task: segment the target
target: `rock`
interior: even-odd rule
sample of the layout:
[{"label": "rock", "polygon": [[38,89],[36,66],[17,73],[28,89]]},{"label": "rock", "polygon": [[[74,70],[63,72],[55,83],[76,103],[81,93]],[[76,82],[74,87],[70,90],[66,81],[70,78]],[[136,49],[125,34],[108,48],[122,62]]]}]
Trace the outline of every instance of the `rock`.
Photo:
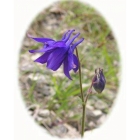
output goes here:
[{"label": "rock", "polygon": [[28,46],[29,47],[33,45],[33,44],[30,40],[26,39],[23,41],[23,45],[26,46]]},{"label": "rock", "polygon": [[64,138],[71,138],[69,137],[76,139],[80,138],[80,136],[79,132],[76,130],[77,129],[68,124],[64,124],[65,128],[66,127],[68,131],[65,136],[64,134],[63,137]]},{"label": "rock", "polygon": [[102,111],[100,110],[95,110],[94,109],[93,114],[95,117],[100,116],[102,115]]},{"label": "rock", "polygon": [[103,102],[102,100],[98,100],[97,102],[96,100],[95,107],[95,108],[103,110],[101,109],[104,109],[108,107],[107,103]]},{"label": "rock", "polygon": [[55,95],[55,91],[54,88],[50,87],[50,90],[51,96]]},{"label": "rock", "polygon": [[44,119],[41,117],[37,116],[36,119],[36,121],[40,122]]},{"label": "rock", "polygon": [[45,26],[45,29],[51,31],[52,29],[52,25],[49,25]]},{"label": "rock", "polygon": [[69,111],[69,115],[67,116],[72,117],[74,116],[74,112],[73,111]]},{"label": "rock", "polygon": [[33,105],[28,105],[27,109],[33,111],[37,108],[38,108],[38,105],[36,104],[31,104]]},{"label": "rock", "polygon": [[86,113],[87,119],[90,119],[94,117],[93,111],[88,109],[86,109]]},{"label": "rock", "polygon": [[96,101],[98,101],[100,99],[96,96],[92,96],[92,99]]},{"label": "rock", "polygon": [[105,95],[105,98],[111,101],[115,99],[116,95],[114,94],[115,93],[109,90],[108,89]]},{"label": "rock", "polygon": [[[95,109],[94,105],[96,101],[94,100],[89,97],[87,101],[87,103],[86,107],[88,108],[89,104],[91,107],[89,109],[92,107],[91,111],[92,110],[96,110]],[[92,96],[92,95],[91,94],[91,96]]]},{"label": "rock", "polygon": [[90,110],[94,110],[94,107],[90,105],[90,101],[87,101],[87,103],[86,108]]},{"label": "rock", "polygon": [[45,85],[44,84],[41,88],[38,84],[35,89],[37,92],[42,94],[46,96],[49,96],[50,94],[50,87],[49,87]]},{"label": "rock", "polygon": [[108,94],[107,93],[106,98],[111,101],[115,99],[115,94],[113,93],[112,94]]},{"label": "rock", "polygon": [[33,71],[35,68],[35,66],[31,64],[29,66],[29,62],[27,65],[22,65],[20,69],[22,70],[20,71],[24,71],[33,72]]},{"label": "rock", "polygon": [[47,84],[48,86],[48,80],[50,80],[49,76],[47,75],[51,74],[47,71],[43,74],[39,73],[37,73],[38,77],[37,84],[41,86],[43,84]]},{"label": "rock", "polygon": [[28,77],[27,82],[29,85],[32,85],[33,81]]},{"label": "rock", "polygon": [[52,13],[57,13],[64,14],[66,12],[60,8],[56,6],[49,9],[51,10],[48,10]]},{"label": "rock", "polygon": [[84,83],[82,84],[83,88],[89,87],[91,85],[89,84]]},{"label": "rock", "polygon": [[52,125],[52,121],[50,117],[49,117],[44,120],[42,122],[47,125],[50,126]]},{"label": "rock", "polygon": [[91,120],[88,124],[88,127],[92,128],[92,129],[96,127],[96,124],[92,121]]},{"label": "rock", "polygon": [[35,95],[37,99],[43,99],[44,97],[44,95],[42,94],[37,94]]},{"label": "rock", "polygon": [[115,60],[113,62],[114,66],[119,66],[119,62]]},{"label": "rock", "polygon": [[50,111],[48,110],[40,110],[38,114],[38,116],[46,118],[47,117],[49,117],[50,113]]},{"label": "rock", "polygon": [[40,77],[36,74],[35,76],[32,72],[30,75],[29,73],[28,79],[32,80],[33,81],[37,81],[39,78]]},{"label": "rock", "polygon": [[68,129],[63,125],[56,125],[58,126],[54,126],[53,129],[55,131],[56,135],[62,136],[63,134],[67,133]]},{"label": "rock", "polygon": [[57,73],[53,73],[52,75],[57,78],[58,77],[63,78],[65,76],[63,75],[65,74],[61,73],[55,72]]},{"label": "rock", "polygon": [[103,114],[102,111],[98,110],[92,110],[86,109],[86,113],[87,119],[91,121],[95,121]]},{"label": "rock", "polygon": [[106,115],[102,115],[97,121],[97,124],[98,126],[102,124],[102,122],[103,124],[106,119]]},{"label": "rock", "polygon": [[54,107],[55,109],[59,109],[60,107],[60,105],[59,104],[55,104]]},{"label": "rock", "polygon": [[28,112],[31,117],[33,115],[33,111],[29,110]]},{"label": "rock", "polygon": [[41,54],[39,53],[37,53],[33,55],[32,54],[31,59],[33,61],[37,59],[37,58],[41,56]]},{"label": "rock", "polygon": [[53,25],[57,23],[57,20],[53,18],[54,19],[50,19],[48,22],[49,25]]}]

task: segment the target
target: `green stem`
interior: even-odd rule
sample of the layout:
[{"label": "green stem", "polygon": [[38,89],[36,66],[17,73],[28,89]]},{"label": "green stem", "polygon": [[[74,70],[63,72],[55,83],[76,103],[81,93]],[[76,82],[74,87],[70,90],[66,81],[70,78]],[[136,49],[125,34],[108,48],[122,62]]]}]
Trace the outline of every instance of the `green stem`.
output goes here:
[{"label": "green stem", "polygon": [[76,49],[76,54],[78,58],[79,64],[79,79],[80,85],[81,97],[83,105],[82,103],[83,110],[82,117],[82,126],[81,135],[83,138],[84,134],[85,120],[85,111],[86,107],[84,99],[84,93],[83,95],[82,85],[81,72],[81,66],[80,62],[77,48]]},{"label": "green stem", "polygon": [[86,104],[83,104],[83,108],[82,121],[82,128],[81,135],[83,138],[84,134],[85,122],[85,116],[86,108]]},{"label": "green stem", "polygon": [[93,79],[91,83],[91,84],[87,92],[85,99],[85,106],[87,102],[87,100],[89,96],[92,92],[92,91]]},{"label": "green stem", "polygon": [[76,49],[76,54],[78,58],[79,64],[79,76],[80,88],[82,101],[84,104],[84,96],[82,88],[82,84],[81,73],[81,66],[80,62],[77,48]]},{"label": "green stem", "polygon": [[85,99],[85,106],[87,102],[87,100],[90,94],[88,92],[87,95]]}]

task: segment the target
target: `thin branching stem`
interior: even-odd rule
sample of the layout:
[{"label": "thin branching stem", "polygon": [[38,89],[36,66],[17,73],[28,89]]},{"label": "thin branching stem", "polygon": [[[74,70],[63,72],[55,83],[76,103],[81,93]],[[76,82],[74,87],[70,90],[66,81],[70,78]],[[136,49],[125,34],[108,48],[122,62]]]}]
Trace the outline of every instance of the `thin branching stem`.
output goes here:
[{"label": "thin branching stem", "polygon": [[85,121],[86,108],[86,104],[89,96],[92,92],[92,86],[94,83],[92,78],[92,80],[91,84],[88,90],[85,99],[84,96],[82,86],[82,78],[81,67],[78,51],[77,47],[76,50],[76,54],[78,59],[79,65],[79,77],[80,89],[82,102],[82,106],[83,110],[82,115],[82,122],[80,123],[82,123],[81,127],[82,125],[81,134],[82,138],[84,135]]},{"label": "thin branching stem", "polygon": [[84,97],[82,86],[82,80],[81,76],[82,76],[81,70],[81,66],[80,62],[77,48],[76,49],[76,53],[79,63],[79,76],[80,88],[82,103],[83,110],[82,117],[82,127],[81,134],[82,138],[84,135],[85,121],[85,111],[86,107]]},{"label": "thin branching stem", "polygon": [[89,96],[92,92],[92,91],[93,79],[91,83],[91,84],[87,92],[85,99],[85,105],[87,102],[87,100]]},{"label": "thin branching stem", "polygon": [[81,98],[84,105],[84,96],[82,86],[82,80],[81,75],[82,77],[81,70],[81,66],[79,58],[78,49],[76,47],[76,53],[79,63],[79,80],[80,84]]},{"label": "thin branching stem", "polygon": [[93,84],[97,83],[95,82],[93,82],[93,78],[90,86],[88,90],[87,89],[87,93],[85,99],[85,105],[86,105],[89,95],[92,94],[92,88]]}]

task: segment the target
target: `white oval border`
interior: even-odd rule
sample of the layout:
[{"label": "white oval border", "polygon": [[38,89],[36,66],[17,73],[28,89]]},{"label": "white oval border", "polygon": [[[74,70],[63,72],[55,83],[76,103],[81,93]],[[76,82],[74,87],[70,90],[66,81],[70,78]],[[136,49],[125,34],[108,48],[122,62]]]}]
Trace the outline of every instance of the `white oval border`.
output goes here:
[{"label": "white oval border", "polygon": [[[86,137],[83,139],[92,140],[124,140],[125,138],[125,95],[123,83],[123,76],[121,80],[122,80],[118,96],[115,104],[113,109],[106,122],[98,129],[94,130],[94,132],[86,133]],[[109,24],[111,27],[115,35],[116,39],[118,43],[119,50],[121,54],[121,59],[123,65],[123,58],[125,50],[125,0],[81,0],[81,2],[86,2],[86,3],[91,5],[99,11]],[[16,41],[15,44],[16,48],[17,58],[16,62],[18,62],[18,60],[19,50],[24,36],[27,29],[32,21],[36,15],[51,4],[57,0],[15,0],[15,10],[14,8],[15,14],[15,37]],[[14,122],[15,128],[15,140],[40,140],[38,139],[44,140],[49,139],[49,140],[53,139],[54,140],[58,139],[46,134],[46,130],[45,132],[42,128],[42,131],[40,130],[41,128],[36,125],[33,120],[28,114],[20,94],[20,90],[18,85],[18,81],[17,80],[16,87],[17,91],[14,96],[15,100],[15,124]],[[19,79],[18,78],[18,74],[17,74],[15,80]],[[122,76],[123,74],[123,68],[122,66]],[[18,73],[18,67],[17,69],[17,73]]]}]

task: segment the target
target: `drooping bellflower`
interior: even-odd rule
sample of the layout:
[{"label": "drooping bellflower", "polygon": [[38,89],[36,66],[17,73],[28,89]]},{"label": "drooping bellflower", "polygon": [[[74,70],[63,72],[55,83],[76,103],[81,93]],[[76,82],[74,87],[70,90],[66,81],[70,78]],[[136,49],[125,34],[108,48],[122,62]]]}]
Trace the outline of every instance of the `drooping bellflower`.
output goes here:
[{"label": "drooping bellflower", "polygon": [[103,73],[103,69],[100,69],[100,67],[98,73],[96,69],[95,72],[95,76],[93,77],[92,84],[95,90],[99,93],[100,93],[104,90],[106,82],[106,81],[105,77]]},{"label": "drooping bellflower", "polygon": [[75,39],[81,34],[79,33],[78,33],[71,38],[70,39],[71,34],[76,30],[68,30],[63,36],[61,40],[57,41],[54,40],[50,38],[36,38],[29,35],[27,36],[38,42],[42,43],[43,45],[42,49],[38,50],[29,50],[30,53],[40,52],[45,53],[34,61],[42,64],[47,63],[47,68],[52,70],[55,71],[63,64],[64,75],[65,74],[70,80],[71,78],[69,71],[73,69],[75,73],[77,71],[79,67],[79,63],[77,57],[74,53],[74,49],[84,40],[84,38],[80,39],[80,40],[73,44],[72,44]]}]

